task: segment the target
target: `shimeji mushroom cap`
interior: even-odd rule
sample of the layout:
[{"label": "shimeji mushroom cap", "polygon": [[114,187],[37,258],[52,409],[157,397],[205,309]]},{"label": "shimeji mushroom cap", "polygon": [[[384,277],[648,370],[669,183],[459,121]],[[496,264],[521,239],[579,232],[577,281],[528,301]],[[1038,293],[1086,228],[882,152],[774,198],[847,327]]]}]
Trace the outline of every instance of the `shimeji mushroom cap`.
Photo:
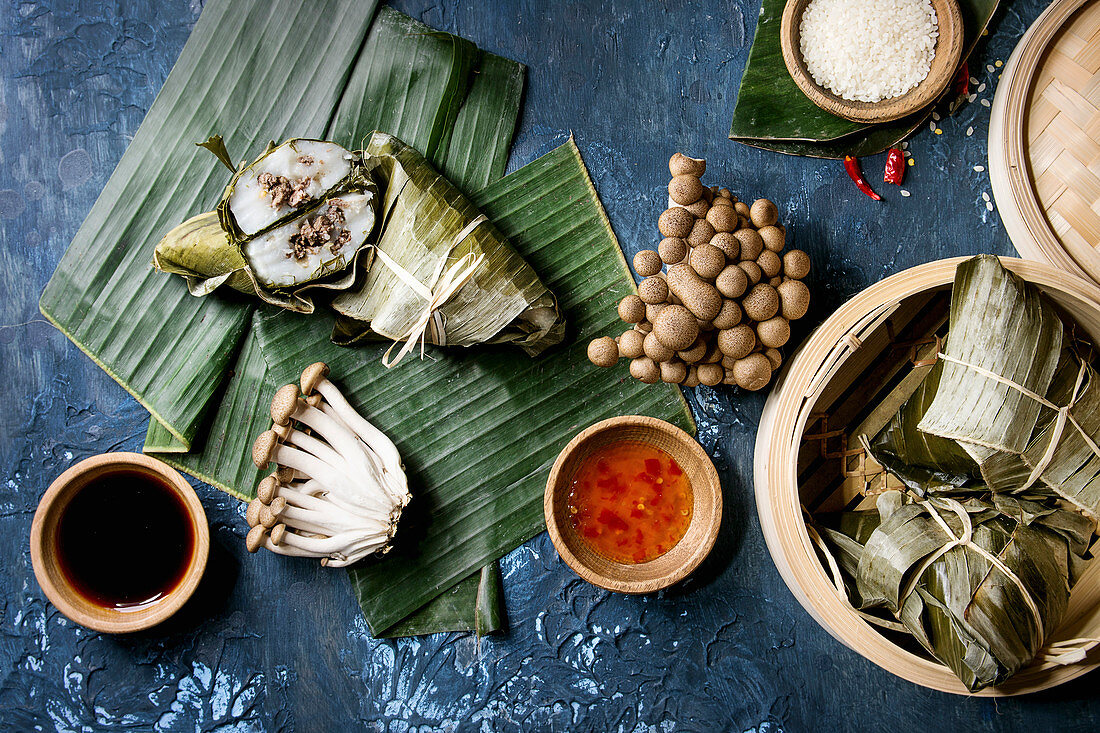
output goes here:
[{"label": "shimeji mushroom cap", "polygon": [[258,498],[252,500],[247,506],[245,518],[250,527],[256,527],[260,522],[260,509],[266,505]]},{"label": "shimeji mushroom cap", "polygon": [[302,394],[308,395],[312,394],[317,384],[326,378],[329,373],[329,367],[323,362],[317,362],[307,367],[302,373],[300,386]]},{"label": "shimeji mushroom cap", "polygon": [[274,473],[262,479],[257,488],[256,499],[265,504],[270,504],[275,497],[277,488],[279,484],[278,479]]},{"label": "shimeji mushroom cap", "polygon": [[279,442],[277,434],[271,430],[267,430],[260,434],[254,444],[252,452],[252,459],[254,464],[259,468],[263,468],[271,463],[274,453]]},{"label": "shimeji mushroom cap", "polygon": [[278,546],[282,544],[287,530],[286,524],[276,524],[271,530],[270,535],[271,541],[274,545]]},{"label": "shimeji mushroom cap", "polygon": [[273,421],[276,425],[283,426],[289,425],[291,419],[298,406],[299,388],[297,384],[287,384],[276,391],[270,406],[270,414]]},{"label": "shimeji mushroom cap", "polygon": [[268,532],[267,528],[257,524],[249,531],[246,537],[246,549],[251,553],[257,552],[264,544],[264,539]]}]

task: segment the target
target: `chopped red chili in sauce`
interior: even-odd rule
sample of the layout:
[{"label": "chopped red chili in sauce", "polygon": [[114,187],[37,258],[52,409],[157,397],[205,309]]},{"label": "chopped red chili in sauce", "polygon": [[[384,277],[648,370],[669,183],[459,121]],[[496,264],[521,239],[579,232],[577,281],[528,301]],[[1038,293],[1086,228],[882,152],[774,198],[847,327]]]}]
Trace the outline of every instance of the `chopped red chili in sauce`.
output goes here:
[{"label": "chopped red chili in sauce", "polygon": [[650,561],[670,551],[685,534],[692,517],[693,495],[689,480],[672,456],[659,448],[639,442],[618,442],[602,447],[587,457],[574,475],[567,504],[571,523],[578,536],[597,553],[613,561],[632,564]]}]

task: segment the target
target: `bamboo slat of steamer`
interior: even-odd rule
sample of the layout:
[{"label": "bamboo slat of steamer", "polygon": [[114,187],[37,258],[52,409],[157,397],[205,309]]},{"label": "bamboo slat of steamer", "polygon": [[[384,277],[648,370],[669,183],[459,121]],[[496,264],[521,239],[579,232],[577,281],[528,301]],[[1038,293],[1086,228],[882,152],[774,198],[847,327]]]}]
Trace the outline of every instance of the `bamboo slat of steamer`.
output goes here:
[{"label": "bamboo slat of steamer", "polygon": [[1043,260],[1072,273],[1100,282],[1100,0],[1055,0],[1022,38],[1004,70],[993,105],[989,143],[989,167],[994,196],[1001,216],[1014,245],[1023,256]]}]

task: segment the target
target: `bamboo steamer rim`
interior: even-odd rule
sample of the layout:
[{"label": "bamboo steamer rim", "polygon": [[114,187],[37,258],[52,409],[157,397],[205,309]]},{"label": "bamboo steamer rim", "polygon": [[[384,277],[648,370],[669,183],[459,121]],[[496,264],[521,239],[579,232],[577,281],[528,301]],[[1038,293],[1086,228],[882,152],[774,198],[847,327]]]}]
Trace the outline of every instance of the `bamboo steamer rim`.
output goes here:
[{"label": "bamboo steamer rim", "polygon": [[1033,179],[1028,131],[1030,100],[1049,52],[1057,44],[1061,31],[1087,6],[1095,4],[1098,0],[1054,0],[1021,37],[1002,72],[992,104],[988,138],[990,179],[994,200],[1013,245],[1022,256],[1041,260],[1080,277],[1100,283],[1100,254],[1080,251],[1076,257],[1059,236],[1049,220]]},{"label": "bamboo steamer rim", "polygon": [[[1000,686],[971,694],[946,666],[901,649],[856,613],[838,592],[818,558],[806,528],[800,502],[797,469],[799,447],[811,408],[838,369],[859,347],[860,335],[872,332],[904,298],[952,284],[957,266],[970,258],[958,257],[923,264],[892,276],[855,295],[820,326],[787,363],[763,409],[754,455],[754,488],[762,530],[771,555],[783,579],[799,602],[834,638],[882,668],[915,684],[956,695],[1005,696],[1041,691],[1074,679],[1100,665],[1095,655],[1078,664],[1051,668],[1027,667]],[[1002,265],[1040,287],[1076,319],[1094,340],[1100,339],[1100,287],[1044,263],[1001,257]],[[1052,635],[1052,640],[1100,635],[1100,563],[1092,563],[1073,590],[1063,626]],[[1096,608],[1093,619],[1082,615]]]}]

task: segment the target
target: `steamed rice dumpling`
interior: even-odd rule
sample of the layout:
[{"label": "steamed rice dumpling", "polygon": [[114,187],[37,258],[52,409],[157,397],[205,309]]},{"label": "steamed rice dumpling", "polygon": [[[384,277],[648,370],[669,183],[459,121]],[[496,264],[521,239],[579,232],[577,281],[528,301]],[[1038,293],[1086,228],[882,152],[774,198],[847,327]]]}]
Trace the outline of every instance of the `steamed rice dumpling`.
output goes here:
[{"label": "steamed rice dumpling", "polygon": [[877,509],[845,513],[824,535],[842,551],[835,555],[848,578],[850,594],[861,609],[884,608],[900,621],[926,650],[951,669],[971,692],[1002,683],[1033,660],[1063,619],[1071,589],[1079,574],[1094,527],[1092,520],[1059,506],[1052,497],[1020,497],[976,491],[968,498],[935,497],[923,500],[891,491],[879,496]]},{"label": "steamed rice dumpling", "polygon": [[[406,343],[392,364],[411,351],[411,344],[468,345],[487,343],[513,343],[533,356],[562,340],[566,326],[555,296],[487,218],[415,150],[393,136],[375,131],[363,151],[350,151],[332,141],[297,139],[270,145],[254,162],[235,170],[215,212],[201,214],[176,227],[157,245],[153,262],[156,269],[184,276],[193,295],[205,296],[224,285],[290,310],[311,314],[318,306],[331,307],[340,315],[332,340],[344,346],[382,337]],[[202,144],[233,170],[232,160],[219,136]]]},{"label": "steamed rice dumpling", "polygon": [[985,255],[966,261],[957,268],[946,347],[923,382],[885,428],[869,442],[869,451],[885,468],[918,494],[962,488],[979,480],[994,492],[1012,492],[1026,489],[1051,493],[1073,504],[1094,519],[1100,518],[1100,380],[1089,361],[1088,350],[1072,342],[1059,315],[1038,289],[1004,268],[996,257]]},{"label": "steamed rice dumpling", "polygon": [[877,436],[859,436],[868,454],[904,484],[906,490],[881,493],[874,510],[844,513],[823,526],[855,607],[888,612],[972,691],[999,684],[1035,659],[1063,619],[1072,587],[1088,555],[1100,504],[1100,386],[1087,354],[1071,339],[1072,328],[1037,288],[1003,267],[996,257],[982,255],[960,264],[956,270],[946,344],[919,386]]},{"label": "steamed rice dumpling", "polygon": [[242,251],[257,281],[266,288],[276,289],[290,287],[312,281],[342,271],[361,247],[365,246],[375,223],[372,193],[359,193],[327,198],[324,205],[299,218],[249,239],[242,245]]}]

